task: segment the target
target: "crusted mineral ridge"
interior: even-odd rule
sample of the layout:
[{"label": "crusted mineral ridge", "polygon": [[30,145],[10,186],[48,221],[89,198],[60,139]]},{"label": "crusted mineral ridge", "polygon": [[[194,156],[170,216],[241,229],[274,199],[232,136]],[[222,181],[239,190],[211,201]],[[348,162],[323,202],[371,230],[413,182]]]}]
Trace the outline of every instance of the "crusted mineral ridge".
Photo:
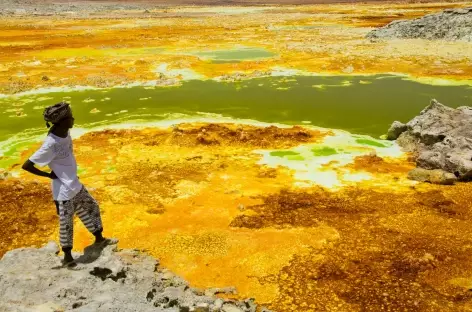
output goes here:
[{"label": "crusted mineral ridge", "polygon": [[416,39],[416,38],[433,40],[440,39],[450,41],[460,40],[465,41],[472,42],[472,7],[467,8],[453,9],[447,9],[440,13],[434,14],[430,14],[420,18],[411,20],[398,20],[390,23],[383,27],[374,30],[367,34],[367,38],[372,39],[391,39],[395,38],[404,39]]},{"label": "crusted mineral ridge", "polygon": [[[456,109],[448,107],[433,99],[430,105],[423,109],[420,114],[404,125],[398,122],[394,122],[388,132],[387,138],[392,139],[397,139],[397,143],[407,152],[411,152],[415,155],[417,167],[427,170],[441,170],[450,174],[443,176],[446,178],[428,182],[443,184],[451,184],[451,173],[458,179],[466,181],[472,179],[472,107],[463,106]],[[427,181],[429,180],[422,171],[420,181]],[[414,178],[415,174],[411,174],[409,178]],[[437,182],[442,180],[447,181],[447,183]]]},{"label": "crusted mineral ridge", "polygon": [[41,248],[21,248],[7,252],[0,261],[0,311],[57,311],[72,310],[80,312],[93,311],[209,311],[255,312],[257,307],[252,298],[244,301],[227,300],[215,297],[217,293],[235,293],[234,288],[213,288],[206,291],[192,288],[182,279],[168,271],[159,267],[157,260],[137,250],[118,250],[116,246],[107,246],[102,250],[92,245],[86,248],[83,256],[76,255],[77,267],[65,268],[60,265],[59,250],[56,242],[50,242]]}]

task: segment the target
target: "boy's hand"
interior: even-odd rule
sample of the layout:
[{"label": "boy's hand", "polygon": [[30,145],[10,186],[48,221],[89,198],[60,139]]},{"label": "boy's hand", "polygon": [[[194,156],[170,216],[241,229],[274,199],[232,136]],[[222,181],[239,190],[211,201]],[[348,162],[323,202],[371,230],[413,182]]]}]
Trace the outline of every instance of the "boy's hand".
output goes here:
[{"label": "boy's hand", "polygon": [[52,170],[50,173],[43,171],[42,171],[35,167],[35,164],[28,159],[28,161],[27,159],[21,168],[29,172],[38,176],[45,177],[47,177],[51,179],[56,179],[58,178]]}]

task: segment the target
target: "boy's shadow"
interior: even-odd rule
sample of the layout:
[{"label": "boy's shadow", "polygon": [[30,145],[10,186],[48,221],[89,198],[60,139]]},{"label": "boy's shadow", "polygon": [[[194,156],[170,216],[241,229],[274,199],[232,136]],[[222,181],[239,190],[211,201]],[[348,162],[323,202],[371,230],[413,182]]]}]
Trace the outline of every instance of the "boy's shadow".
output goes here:
[{"label": "boy's shadow", "polygon": [[74,262],[78,264],[80,263],[85,264],[91,263],[98,259],[106,246],[107,245],[99,244],[94,244],[87,246],[84,250],[84,254],[77,258]]},{"label": "boy's shadow", "polygon": [[70,266],[72,265],[65,266],[67,265],[62,265],[51,268],[54,269],[60,269],[64,268],[73,269],[78,264],[88,264],[93,262],[99,258],[106,245],[102,244],[93,244],[86,247],[85,247],[83,255],[82,255],[75,259],[73,263],[76,265]]}]

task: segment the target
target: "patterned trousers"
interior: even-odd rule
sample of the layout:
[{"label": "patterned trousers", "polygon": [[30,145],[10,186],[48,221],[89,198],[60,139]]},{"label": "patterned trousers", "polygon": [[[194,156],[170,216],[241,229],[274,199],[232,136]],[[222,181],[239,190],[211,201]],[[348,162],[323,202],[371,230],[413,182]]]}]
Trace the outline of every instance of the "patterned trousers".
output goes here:
[{"label": "patterned trousers", "polygon": [[71,248],[73,245],[73,219],[75,212],[91,234],[102,230],[102,224],[99,207],[97,202],[89,193],[84,186],[79,193],[71,199],[66,201],[55,201],[60,223],[60,243],[62,248]]}]

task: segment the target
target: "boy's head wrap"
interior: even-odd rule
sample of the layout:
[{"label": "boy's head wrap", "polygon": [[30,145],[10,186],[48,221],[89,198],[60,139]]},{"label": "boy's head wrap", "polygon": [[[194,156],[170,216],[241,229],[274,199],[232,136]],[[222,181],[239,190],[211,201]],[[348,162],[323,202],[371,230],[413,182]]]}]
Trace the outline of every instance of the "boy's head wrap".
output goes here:
[{"label": "boy's head wrap", "polygon": [[50,122],[54,124],[65,118],[70,117],[72,116],[72,112],[70,107],[68,103],[62,102],[46,108],[43,113],[44,120],[46,121],[46,125],[48,128],[50,127],[49,122]]}]

